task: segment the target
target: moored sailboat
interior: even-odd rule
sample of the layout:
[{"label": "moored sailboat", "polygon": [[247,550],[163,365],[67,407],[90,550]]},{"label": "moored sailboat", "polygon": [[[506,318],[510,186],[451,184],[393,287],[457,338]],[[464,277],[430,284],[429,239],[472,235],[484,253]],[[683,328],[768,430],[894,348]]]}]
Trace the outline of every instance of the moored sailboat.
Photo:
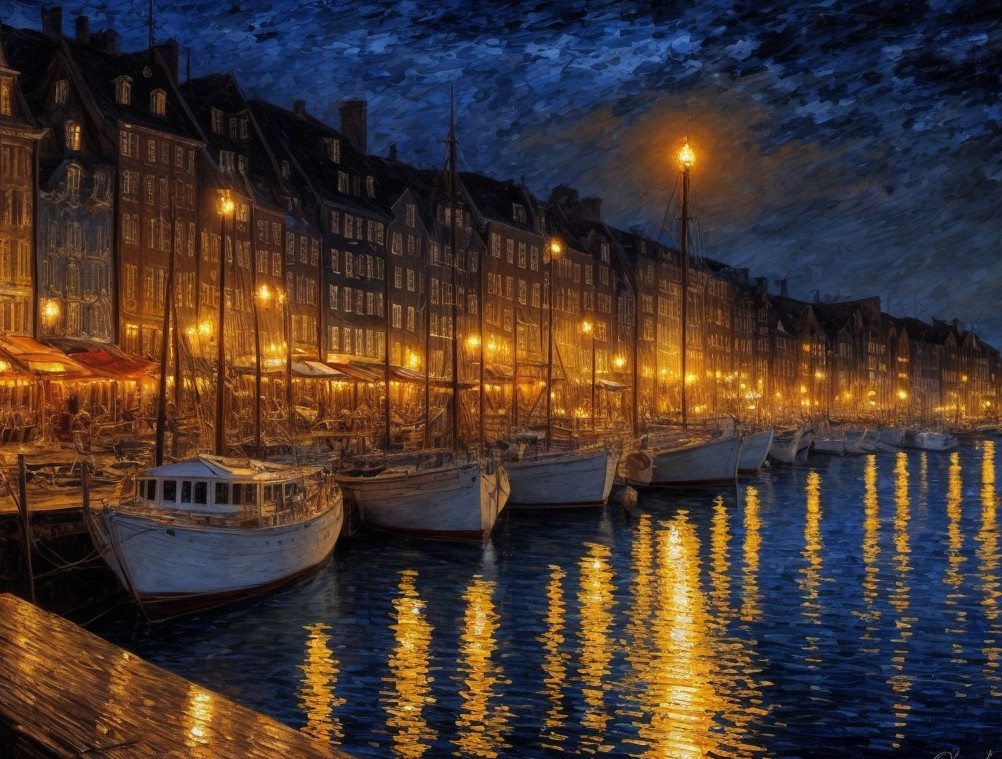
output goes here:
[{"label": "moored sailboat", "polygon": [[738,469],[739,473],[754,473],[759,471],[766,461],[774,438],[774,430],[772,428],[741,434],[741,446],[739,456]]}]

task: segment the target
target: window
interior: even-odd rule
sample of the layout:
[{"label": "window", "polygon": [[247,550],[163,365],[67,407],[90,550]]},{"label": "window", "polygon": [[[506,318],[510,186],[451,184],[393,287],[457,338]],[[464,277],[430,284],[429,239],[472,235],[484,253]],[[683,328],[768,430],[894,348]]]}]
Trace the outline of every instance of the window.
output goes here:
[{"label": "window", "polygon": [[150,110],[154,115],[163,116],[166,114],[166,105],[167,99],[166,92],[162,89],[153,89],[150,98]]},{"label": "window", "polygon": [[341,141],[338,139],[331,139],[329,145],[329,158],[333,163],[341,163]]},{"label": "window", "polygon": [[337,175],[337,188],[339,192],[344,193],[348,193],[348,174],[343,171],[339,171]]},{"label": "window", "polygon": [[13,86],[11,78],[4,77],[0,79],[0,114],[5,115],[12,115]]},{"label": "window", "polygon": [[116,103],[123,105],[131,105],[132,79],[128,76],[120,76],[114,80],[116,88]]},{"label": "window", "polygon": [[69,92],[69,85],[68,80],[63,79],[56,82],[54,93],[54,101],[57,106],[63,106],[68,102]]},{"label": "window", "polygon": [[211,107],[211,129],[213,133],[221,134],[223,130],[223,113],[219,108]]},{"label": "window", "polygon": [[367,176],[366,181],[367,196],[371,199],[375,197],[375,181],[373,176]]},{"label": "window", "polygon": [[81,170],[80,166],[73,164],[68,167],[67,172],[67,186],[71,193],[75,194],[79,192],[81,176]]},{"label": "window", "polygon": [[72,121],[67,121],[65,125],[65,133],[66,149],[73,151],[78,151],[81,149],[82,127],[78,122]]},{"label": "window", "polygon": [[231,151],[221,150],[219,156],[219,167],[221,171],[228,173],[232,173],[234,165],[234,153]]}]

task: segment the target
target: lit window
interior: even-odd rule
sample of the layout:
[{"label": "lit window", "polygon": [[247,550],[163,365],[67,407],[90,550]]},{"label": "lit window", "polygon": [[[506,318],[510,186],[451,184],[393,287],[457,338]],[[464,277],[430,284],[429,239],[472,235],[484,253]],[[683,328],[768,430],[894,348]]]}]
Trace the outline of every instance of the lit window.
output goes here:
[{"label": "lit window", "polygon": [[80,124],[69,120],[65,125],[65,137],[67,149],[73,151],[79,151],[81,148],[82,128]]},{"label": "lit window", "polygon": [[120,76],[114,80],[116,87],[116,103],[124,105],[131,105],[131,89],[132,81],[131,77],[125,76]]},{"label": "lit window", "polygon": [[166,112],[166,105],[167,99],[165,90],[160,89],[156,89],[151,93],[150,106],[151,112],[159,116],[164,116]]},{"label": "lit window", "polygon": [[10,78],[5,77],[0,80],[0,114],[5,115],[12,115],[12,101],[13,95],[12,86],[12,82]]}]

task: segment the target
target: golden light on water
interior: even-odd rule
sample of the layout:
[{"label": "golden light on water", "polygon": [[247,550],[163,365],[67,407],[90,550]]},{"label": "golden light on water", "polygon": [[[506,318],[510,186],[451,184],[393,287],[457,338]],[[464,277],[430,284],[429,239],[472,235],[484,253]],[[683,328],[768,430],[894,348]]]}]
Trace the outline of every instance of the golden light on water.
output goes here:
[{"label": "golden light on water", "polygon": [[563,704],[564,691],[571,656],[563,648],[565,641],[564,631],[566,611],[563,584],[565,573],[559,566],[549,565],[550,574],[546,590],[547,602],[545,620],[545,628],[539,639],[544,651],[543,669],[545,690],[549,703],[549,707],[543,721],[543,728],[540,738],[543,748],[561,749],[565,736],[560,732],[569,714]]},{"label": "golden light on water", "polygon": [[711,540],[710,544],[711,566],[711,585],[710,596],[714,610],[713,619],[725,626],[730,616],[730,562],[728,553],[730,538],[728,525],[729,515],[722,496],[718,495],[714,500],[711,521]]},{"label": "golden light on water", "polygon": [[[910,575],[911,571],[910,556],[909,524],[911,519],[911,506],[909,489],[908,453],[898,452],[895,459],[895,510],[893,518],[893,533],[895,578],[889,601],[897,614],[895,625],[898,634],[892,639],[893,651],[890,661],[892,672],[887,681],[896,696],[892,726],[898,730],[893,736],[892,744],[897,749],[906,737],[905,731],[911,709],[908,697],[912,687],[913,677],[906,670],[906,662],[914,617],[908,615],[910,604]],[[923,456],[922,461],[923,472],[927,467],[927,458]]]},{"label": "golden light on water", "polygon": [[579,661],[579,675],[582,683],[585,708],[581,718],[583,749],[589,753],[605,751],[605,729],[611,714],[605,703],[605,695],[608,685],[606,681],[613,652],[610,630],[613,623],[612,610],[614,603],[613,573],[609,563],[611,551],[607,545],[588,543],[587,552],[580,560],[580,584],[578,595],[581,618],[579,633],[580,656]]},{"label": "golden light on water", "polygon": [[948,587],[946,605],[954,610],[954,627],[946,631],[952,635],[952,649],[954,654],[958,656],[962,654],[960,640],[966,626],[966,612],[963,607],[964,594],[961,587],[965,580],[962,570],[962,565],[967,559],[964,554],[964,537],[961,521],[962,517],[963,489],[959,451],[955,451],[950,454],[946,497],[947,531],[947,565],[943,580]]},{"label": "golden light on water", "polygon": [[386,688],[383,692],[384,708],[388,715],[387,726],[393,737],[394,755],[410,759],[422,756],[438,737],[436,731],[429,726],[424,713],[425,708],[434,702],[429,661],[433,628],[425,617],[425,605],[416,588],[417,572],[412,570],[401,570],[394,604],[392,628],[394,643],[388,661],[389,677],[385,679]]},{"label": "golden light on water", "polygon": [[990,695],[995,698],[1002,696],[1002,625],[1000,621],[999,604],[1001,595],[999,574],[1000,564],[998,515],[999,498],[995,483],[995,442],[987,439],[983,444],[980,499],[980,526],[976,537],[978,565],[982,591],[981,606],[987,625],[981,649],[983,661],[983,677],[990,689]]},{"label": "golden light on water", "polygon": [[308,721],[300,730],[325,745],[337,745],[344,737],[342,725],[334,715],[334,710],[345,703],[344,698],[336,698],[334,692],[339,673],[338,664],[330,649],[329,626],[320,621],[304,628],[307,632],[304,661],[300,668],[303,674],[299,690],[300,705]]},{"label": "golden light on water", "polygon": [[[806,513],[804,533],[804,546],[802,554],[806,560],[806,566],[802,569],[801,590],[802,605],[804,616],[817,625],[821,624],[820,613],[822,609],[819,599],[819,587],[822,569],[821,500],[821,479],[817,471],[811,471],[807,477],[805,490],[806,496]],[[808,650],[816,650],[817,638],[811,635],[808,639]]]},{"label": "golden light on water", "polygon": [[863,606],[861,614],[866,624],[864,639],[871,640],[876,634],[878,623],[881,617],[881,611],[877,602],[879,593],[880,518],[879,511],[877,457],[872,455],[867,457],[864,473],[864,498],[862,556],[864,571],[862,583],[862,592]]},{"label": "golden light on water", "polygon": [[759,567],[759,557],[761,545],[761,527],[759,494],[757,488],[750,486],[745,490],[744,509],[745,538],[742,551],[743,557],[741,619],[745,622],[756,622],[760,616],[759,600],[760,594],[758,583]]},{"label": "golden light on water", "polygon": [[506,682],[502,670],[492,659],[497,645],[496,637],[498,620],[493,601],[495,583],[475,576],[463,596],[464,605],[461,623],[458,669],[460,684],[461,708],[456,720],[457,732],[455,743],[463,756],[494,757],[504,745],[504,736],[508,731],[509,709],[500,699]]}]

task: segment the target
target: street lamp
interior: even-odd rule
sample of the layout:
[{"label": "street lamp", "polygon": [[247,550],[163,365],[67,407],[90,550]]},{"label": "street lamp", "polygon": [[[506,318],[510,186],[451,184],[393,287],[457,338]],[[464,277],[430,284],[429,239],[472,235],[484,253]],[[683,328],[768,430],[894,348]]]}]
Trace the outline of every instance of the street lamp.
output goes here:
[{"label": "street lamp", "polygon": [[552,395],[553,343],[553,287],[552,264],[555,259],[559,259],[562,253],[562,245],[558,239],[553,239],[544,253],[547,293],[547,369],[546,392],[546,450],[550,449],[552,441]]},{"label": "street lamp", "polygon": [[[254,415],[254,443],[256,455],[261,455],[261,395],[262,369],[259,308],[261,303],[267,303],[271,297],[271,292],[266,283],[261,285],[256,289],[253,307],[253,316],[255,343],[255,392]],[[256,261],[253,268],[256,272]]]},{"label": "street lamp", "polygon": [[595,404],[596,392],[595,383],[596,379],[595,342],[595,333],[594,326],[590,321],[586,320],[581,325],[582,332],[591,337],[591,416],[590,414],[591,429],[595,430],[595,419],[596,413]]},{"label": "street lamp", "polygon": [[687,140],[677,155],[682,168],[682,204],[680,226],[681,267],[682,273],[681,318],[681,375],[683,379],[681,387],[681,418],[683,428],[687,423],[687,394],[686,390],[687,328],[688,272],[688,230],[690,170],[695,162],[695,154]]}]

